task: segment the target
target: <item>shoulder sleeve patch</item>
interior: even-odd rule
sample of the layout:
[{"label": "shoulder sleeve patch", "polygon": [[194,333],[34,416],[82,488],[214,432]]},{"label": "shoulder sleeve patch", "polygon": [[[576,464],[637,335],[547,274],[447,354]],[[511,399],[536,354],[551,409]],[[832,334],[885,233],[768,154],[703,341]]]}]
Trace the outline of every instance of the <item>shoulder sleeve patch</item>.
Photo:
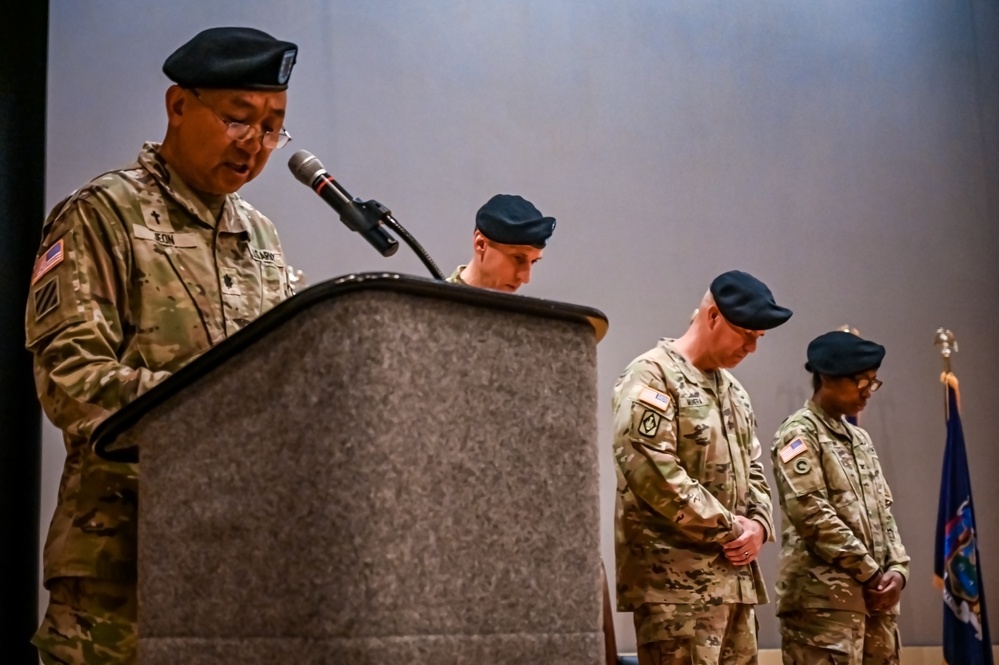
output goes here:
[{"label": "shoulder sleeve patch", "polygon": [[641,415],[639,421],[638,431],[642,435],[649,438],[653,438],[658,432],[660,423],[662,416],[655,412],[649,409],[645,409]]},{"label": "shoulder sleeve patch", "polygon": [[64,258],[64,239],[60,238],[37,259],[33,269],[31,280],[32,286],[36,283],[47,273],[62,262]]},{"label": "shoulder sleeve patch", "polygon": [[795,439],[781,449],[778,454],[782,462],[786,464],[787,463],[798,455],[805,452],[808,449],[805,443],[800,437]]},{"label": "shoulder sleeve patch", "polygon": [[669,407],[671,401],[668,395],[660,392],[648,387],[644,387],[639,394],[637,400],[656,409],[665,410]]}]

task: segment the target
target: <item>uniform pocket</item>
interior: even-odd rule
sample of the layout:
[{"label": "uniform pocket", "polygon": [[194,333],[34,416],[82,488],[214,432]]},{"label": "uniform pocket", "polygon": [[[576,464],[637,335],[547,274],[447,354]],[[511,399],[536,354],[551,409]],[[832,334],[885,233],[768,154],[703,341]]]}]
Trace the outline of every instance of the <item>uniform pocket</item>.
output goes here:
[{"label": "uniform pocket", "polygon": [[98,576],[107,579],[128,579],[134,576],[136,553],[138,483],[137,465],[108,462],[91,455],[85,459],[81,473],[81,479],[73,525],[88,536],[88,547],[93,547],[92,555],[96,563]]}]

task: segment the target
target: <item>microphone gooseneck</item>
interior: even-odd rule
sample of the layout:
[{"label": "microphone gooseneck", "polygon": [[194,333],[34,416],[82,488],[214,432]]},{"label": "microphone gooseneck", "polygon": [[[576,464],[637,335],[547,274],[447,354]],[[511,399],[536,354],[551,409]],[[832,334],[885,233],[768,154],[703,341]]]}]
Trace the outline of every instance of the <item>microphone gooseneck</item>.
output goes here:
[{"label": "microphone gooseneck", "polygon": [[419,242],[393,217],[389,209],[376,200],[364,201],[353,197],[330,175],[317,157],[306,150],[298,150],[289,159],[288,166],[295,178],[310,188],[338,213],[341,220],[349,229],[362,235],[378,252],[387,257],[392,255],[398,250],[398,242],[384,227],[392,229],[409,245],[436,279],[443,281],[444,277],[436,264]]},{"label": "microphone gooseneck", "polygon": [[380,220],[366,211],[364,203],[358,199],[353,198],[326,170],[318,158],[306,150],[300,150],[293,154],[288,163],[289,168],[296,178],[311,189],[338,213],[341,220],[348,228],[360,234],[383,256],[392,256],[398,249],[398,241],[383,228]]}]

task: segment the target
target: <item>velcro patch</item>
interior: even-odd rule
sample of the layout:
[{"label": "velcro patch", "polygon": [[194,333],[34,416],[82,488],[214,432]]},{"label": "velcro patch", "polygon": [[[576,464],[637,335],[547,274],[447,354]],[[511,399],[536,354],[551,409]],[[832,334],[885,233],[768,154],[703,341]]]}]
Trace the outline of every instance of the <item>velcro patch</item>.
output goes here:
[{"label": "velcro patch", "polygon": [[36,321],[52,311],[57,307],[60,301],[58,274],[35,289],[32,293],[35,316]]},{"label": "velcro patch", "polygon": [[198,246],[198,238],[196,234],[192,233],[183,233],[156,231],[147,227],[133,224],[133,233],[136,238],[141,239],[154,241],[160,245],[166,247],[171,247],[190,248]]},{"label": "velcro patch", "polygon": [[796,438],[780,450],[779,453],[781,460],[785,464],[798,455],[806,451],[807,447],[804,441],[800,438]]},{"label": "velcro patch", "polygon": [[272,250],[267,250],[251,247],[250,250],[252,258],[258,262],[276,265],[280,260],[281,254]]},{"label": "velcro patch", "polygon": [[681,406],[696,407],[701,406],[705,406],[705,402],[702,395],[696,390],[685,393],[680,393],[680,402]]},{"label": "velcro patch", "polygon": [[649,409],[645,409],[639,421],[639,433],[650,438],[654,437],[658,431],[662,416],[659,414]]},{"label": "velcro patch", "polygon": [[649,387],[644,387],[638,396],[638,400],[657,409],[664,410],[668,408],[671,402],[669,395],[661,393]]},{"label": "velcro patch", "polygon": [[62,262],[65,256],[64,249],[64,239],[60,239],[54,244],[41,256],[36,261],[32,274],[31,285],[35,284],[48,272]]}]

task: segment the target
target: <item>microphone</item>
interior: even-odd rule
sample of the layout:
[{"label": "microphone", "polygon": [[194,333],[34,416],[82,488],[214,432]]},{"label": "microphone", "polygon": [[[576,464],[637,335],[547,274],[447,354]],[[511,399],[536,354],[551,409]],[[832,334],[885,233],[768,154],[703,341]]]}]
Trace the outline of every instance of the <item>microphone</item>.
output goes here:
[{"label": "microphone", "polygon": [[338,213],[341,221],[351,230],[360,234],[381,254],[386,257],[394,255],[398,248],[398,243],[381,225],[378,211],[370,211],[365,203],[358,199],[351,197],[347,192],[326,170],[317,157],[305,150],[299,150],[292,155],[288,163],[289,168],[296,178],[315,192]]}]

